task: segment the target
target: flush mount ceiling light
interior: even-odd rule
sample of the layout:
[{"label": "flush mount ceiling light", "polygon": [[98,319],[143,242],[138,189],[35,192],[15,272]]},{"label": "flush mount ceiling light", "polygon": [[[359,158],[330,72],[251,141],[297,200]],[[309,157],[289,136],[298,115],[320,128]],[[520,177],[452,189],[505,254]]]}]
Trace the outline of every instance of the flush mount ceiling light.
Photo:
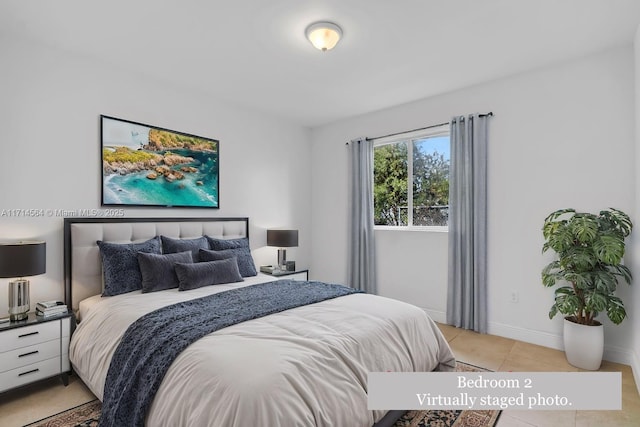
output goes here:
[{"label": "flush mount ceiling light", "polygon": [[342,29],[337,25],[330,22],[317,22],[308,26],[305,32],[306,36],[313,45],[319,50],[326,51],[333,49],[342,36]]}]

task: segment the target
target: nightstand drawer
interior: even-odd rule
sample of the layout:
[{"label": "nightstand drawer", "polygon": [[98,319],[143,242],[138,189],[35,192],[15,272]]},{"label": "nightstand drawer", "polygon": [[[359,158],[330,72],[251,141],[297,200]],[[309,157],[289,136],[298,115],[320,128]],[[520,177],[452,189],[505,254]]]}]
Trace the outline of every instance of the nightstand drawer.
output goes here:
[{"label": "nightstand drawer", "polygon": [[0,392],[39,380],[60,374],[60,356],[49,359],[6,372],[0,373]]},{"label": "nightstand drawer", "polygon": [[41,343],[26,347],[22,347],[18,349],[0,353],[0,372],[5,372],[48,359],[60,356],[61,354],[60,340],[55,339],[44,343]]},{"label": "nightstand drawer", "polygon": [[60,320],[46,322],[7,330],[0,333],[0,353],[52,340],[59,340],[60,336]]}]

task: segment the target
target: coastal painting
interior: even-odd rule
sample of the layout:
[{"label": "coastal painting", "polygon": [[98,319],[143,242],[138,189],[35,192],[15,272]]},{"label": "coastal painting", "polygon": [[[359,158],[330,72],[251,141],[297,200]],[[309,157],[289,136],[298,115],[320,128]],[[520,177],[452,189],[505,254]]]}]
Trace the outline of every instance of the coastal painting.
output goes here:
[{"label": "coastal painting", "polygon": [[219,140],[211,139],[102,115],[101,120],[102,176],[102,205],[194,207],[219,208]]}]

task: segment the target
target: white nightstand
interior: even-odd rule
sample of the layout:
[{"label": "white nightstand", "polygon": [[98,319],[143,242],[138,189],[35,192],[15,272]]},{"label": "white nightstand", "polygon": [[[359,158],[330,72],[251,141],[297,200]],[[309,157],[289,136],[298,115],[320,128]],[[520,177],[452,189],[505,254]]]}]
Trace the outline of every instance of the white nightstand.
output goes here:
[{"label": "white nightstand", "polygon": [[264,274],[268,274],[272,276],[280,278],[289,280],[302,281],[308,281],[308,275],[309,269],[293,271],[278,271],[274,273],[263,272]]},{"label": "white nightstand", "polygon": [[72,313],[46,318],[30,313],[28,318],[24,320],[0,324],[0,393],[4,391],[43,379],[60,375],[64,385],[68,385],[68,374],[71,369],[68,355],[70,338],[74,317]]}]

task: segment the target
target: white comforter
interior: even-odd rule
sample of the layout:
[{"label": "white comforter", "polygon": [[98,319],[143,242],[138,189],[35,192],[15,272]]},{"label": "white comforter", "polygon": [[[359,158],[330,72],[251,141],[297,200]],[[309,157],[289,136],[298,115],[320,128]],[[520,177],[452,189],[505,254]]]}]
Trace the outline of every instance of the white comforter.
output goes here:
[{"label": "white comforter", "polygon": [[[384,411],[367,411],[367,373],[378,371],[418,371],[451,370],[455,363],[449,347],[434,322],[419,308],[399,301],[372,295],[357,294],[337,298],[238,324],[215,332],[192,344],[176,358],[167,373],[155,397],[146,421],[147,426],[351,426],[370,426],[382,418]],[[101,399],[111,357],[128,326],[142,315],[169,304],[270,280],[267,276],[260,275],[235,284],[211,286],[185,292],[174,290],[143,294],[137,292],[111,297],[93,297],[81,305],[81,321],[71,340],[70,356],[74,369],[97,397]]]}]

